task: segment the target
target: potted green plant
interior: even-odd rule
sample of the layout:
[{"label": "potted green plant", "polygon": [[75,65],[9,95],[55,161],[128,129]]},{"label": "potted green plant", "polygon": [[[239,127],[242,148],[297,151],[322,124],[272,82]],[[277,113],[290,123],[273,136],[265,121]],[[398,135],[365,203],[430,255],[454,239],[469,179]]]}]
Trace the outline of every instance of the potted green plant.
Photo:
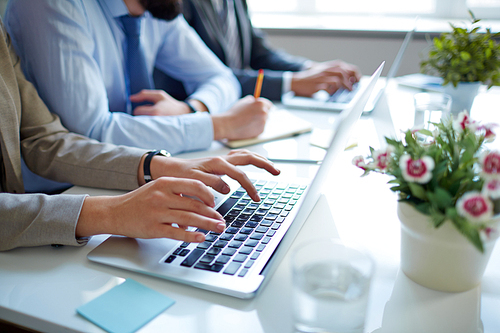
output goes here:
[{"label": "potted green plant", "polygon": [[443,84],[446,93],[452,97],[452,113],[456,114],[464,110],[469,110],[481,84],[487,85],[488,88],[500,85],[500,44],[494,39],[499,37],[500,33],[492,33],[490,28],[485,28],[485,32],[481,32],[480,20],[475,18],[473,13],[469,11],[471,18],[471,28],[459,27],[450,23],[452,31],[443,33],[438,37],[434,38],[433,43],[430,47],[427,59],[420,61],[421,72],[443,78]]},{"label": "potted green plant", "polygon": [[407,131],[403,140],[385,138],[389,148],[382,150],[376,150],[370,147],[370,154],[366,159],[361,156],[354,157],[353,164],[364,170],[363,176],[375,171],[391,176],[392,191],[399,194],[398,213],[401,223],[401,270],[415,282],[434,289],[448,291],[464,291],[472,288],[479,284],[495,242],[499,235],[500,217],[500,151],[486,149],[487,142],[494,139],[493,124],[479,124],[471,120],[467,112],[462,112],[456,118],[446,117],[438,123],[432,123],[434,130],[421,129]]}]

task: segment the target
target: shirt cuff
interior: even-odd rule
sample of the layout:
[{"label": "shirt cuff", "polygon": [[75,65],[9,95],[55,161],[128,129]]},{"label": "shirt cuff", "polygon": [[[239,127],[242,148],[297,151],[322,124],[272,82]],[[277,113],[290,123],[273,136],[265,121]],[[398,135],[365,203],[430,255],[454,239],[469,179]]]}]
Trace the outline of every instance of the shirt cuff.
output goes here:
[{"label": "shirt cuff", "polygon": [[211,115],[207,112],[199,112],[193,113],[185,117],[183,117],[185,133],[187,134],[185,137],[185,149],[182,151],[189,151],[202,150],[206,149],[210,146],[212,142],[214,137],[213,126]]},{"label": "shirt cuff", "polygon": [[283,73],[282,92],[282,96],[290,91],[291,91],[291,84],[293,73],[289,71],[286,71],[284,72]]}]

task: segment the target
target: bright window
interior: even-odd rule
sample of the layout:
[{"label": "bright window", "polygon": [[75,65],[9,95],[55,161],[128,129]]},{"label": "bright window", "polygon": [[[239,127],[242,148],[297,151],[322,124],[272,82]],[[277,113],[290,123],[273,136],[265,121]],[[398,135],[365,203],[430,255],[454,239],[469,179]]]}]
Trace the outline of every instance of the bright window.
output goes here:
[{"label": "bright window", "polygon": [[249,6],[252,13],[282,13],[326,15],[335,14],[363,15],[372,14],[398,16],[413,16],[418,15],[422,17],[447,18],[468,18],[468,9],[472,10],[477,18],[486,19],[500,19],[500,0],[398,0],[282,0],[247,0]]}]

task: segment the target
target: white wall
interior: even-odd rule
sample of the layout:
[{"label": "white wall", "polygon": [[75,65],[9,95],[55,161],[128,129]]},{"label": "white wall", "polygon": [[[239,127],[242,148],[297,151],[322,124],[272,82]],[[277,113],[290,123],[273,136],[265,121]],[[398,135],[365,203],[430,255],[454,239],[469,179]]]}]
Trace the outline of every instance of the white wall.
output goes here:
[{"label": "white wall", "polygon": [[[292,54],[303,56],[313,60],[320,61],[335,59],[341,59],[357,65],[364,74],[371,74],[381,62],[385,60],[386,64],[383,76],[387,73],[404,39],[404,33],[393,34],[387,33],[344,33],[309,31],[303,32],[291,30],[281,31],[273,29],[264,30],[273,46],[287,51]],[[419,64],[422,58],[426,56],[424,51],[428,44],[423,34],[414,36],[407,49],[397,75],[401,75],[419,72]]]}]

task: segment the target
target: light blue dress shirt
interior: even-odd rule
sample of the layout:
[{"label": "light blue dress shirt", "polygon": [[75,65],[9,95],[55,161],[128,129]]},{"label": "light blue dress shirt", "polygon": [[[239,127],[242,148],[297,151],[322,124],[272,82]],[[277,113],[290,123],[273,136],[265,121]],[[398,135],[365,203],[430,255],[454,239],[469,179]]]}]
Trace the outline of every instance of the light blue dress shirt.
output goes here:
[{"label": "light blue dress shirt", "polygon": [[[124,58],[125,36],[118,16],[129,14],[123,0],[11,0],[6,8],[5,23],[16,51],[22,59],[22,67],[26,76],[36,87],[40,95],[51,111],[59,115],[63,123],[69,130],[101,141],[150,149],[167,149],[172,153],[209,148],[213,139],[213,126],[208,113],[189,114],[180,116],[133,116],[127,108],[127,92],[124,74],[126,66]],[[237,80],[230,70],[220,62],[181,16],[169,22],[153,18],[149,12],[145,12],[142,22],[141,42],[143,46],[151,75],[155,66],[175,78],[183,82],[190,97],[201,101],[215,114],[225,111],[240,97],[241,89]]]}]

